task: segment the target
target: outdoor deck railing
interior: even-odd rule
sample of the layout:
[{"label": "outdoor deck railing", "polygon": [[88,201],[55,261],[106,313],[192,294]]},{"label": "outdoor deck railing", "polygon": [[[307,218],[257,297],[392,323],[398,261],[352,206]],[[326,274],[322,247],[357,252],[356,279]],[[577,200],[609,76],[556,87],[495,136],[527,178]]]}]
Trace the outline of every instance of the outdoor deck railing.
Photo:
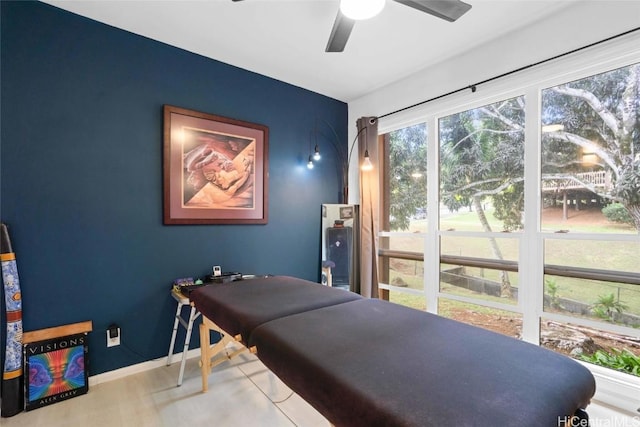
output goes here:
[{"label": "outdoor deck railing", "polygon": [[[596,269],[571,266],[565,266],[548,264],[544,264],[544,274],[593,280],[640,285],[640,275],[634,272]],[[508,260],[502,260],[450,255],[441,255],[440,260],[443,263],[454,265],[485,268],[508,271],[518,271],[517,262]],[[404,251],[385,249],[379,249],[378,255],[383,258],[391,258],[420,261],[424,261],[424,254],[420,252]]]},{"label": "outdoor deck railing", "polygon": [[589,172],[570,174],[561,174],[547,175],[543,176],[542,192],[560,192],[575,189],[587,189],[594,192],[598,190],[606,192],[611,189],[611,173],[607,171],[597,171],[593,172]]}]

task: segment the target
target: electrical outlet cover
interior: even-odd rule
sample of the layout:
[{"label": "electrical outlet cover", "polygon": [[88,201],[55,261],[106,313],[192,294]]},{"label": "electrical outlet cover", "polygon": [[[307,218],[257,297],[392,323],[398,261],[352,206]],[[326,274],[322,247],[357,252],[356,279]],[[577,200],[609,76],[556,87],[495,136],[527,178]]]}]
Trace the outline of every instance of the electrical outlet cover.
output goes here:
[{"label": "electrical outlet cover", "polygon": [[108,329],[106,332],[106,343],[107,347],[111,347],[120,345],[121,334],[120,329],[121,328],[117,328],[117,335],[111,339],[110,334]]}]

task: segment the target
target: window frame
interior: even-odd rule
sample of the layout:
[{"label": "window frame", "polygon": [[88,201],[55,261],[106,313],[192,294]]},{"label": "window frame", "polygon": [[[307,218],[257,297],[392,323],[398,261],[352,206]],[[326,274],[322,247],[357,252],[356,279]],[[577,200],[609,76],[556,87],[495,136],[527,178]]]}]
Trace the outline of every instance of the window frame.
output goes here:
[{"label": "window frame", "polygon": [[[439,229],[440,216],[437,208],[430,213],[426,232],[421,234],[424,240],[424,293],[427,311],[437,314],[439,298],[454,299],[520,313],[523,321],[522,340],[539,345],[541,319],[552,319],[560,322],[577,324],[640,338],[640,330],[622,326],[568,316],[544,311],[544,243],[546,239],[584,239],[604,241],[640,241],[640,234],[612,234],[572,232],[564,235],[542,230],[540,217],[541,167],[541,141],[540,114],[542,90],[564,83],[585,78],[640,62],[640,52],[635,47],[636,37],[625,37],[615,40],[480,86],[475,93],[460,93],[383,118],[379,122],[379,132],[381,136],[398,129],[420,123],[427,123],[427,206],[438,206],[440,195],[439,151],[438,126],[440,118],[516,96],[525,96],[525,165],[524,169],[525,219],[524,229],[518,233],[495,233],[501,238],[514,238],[519,240],[519,255],[518,264],[519,290],[518,305],[510,306],[443,294],[439,291],[440,253],[440,240],[442,236],[454,235],[458,237],[478,237],[478,232],[444,231]],[[586,364],[598,378],[613,379],[619,377],[621,373]],[[625,380],[640,388],[640,380],[622,373]],[[381,283],[381,289],[403,292],[401,288],[395,289]],[[394,232],[385,231],[380,233],[381,237],[400,235]],[[380,146],[384,150],[384,138],[380,138]],[[483,237],[488,237],[489,233],[479,233]]]}]

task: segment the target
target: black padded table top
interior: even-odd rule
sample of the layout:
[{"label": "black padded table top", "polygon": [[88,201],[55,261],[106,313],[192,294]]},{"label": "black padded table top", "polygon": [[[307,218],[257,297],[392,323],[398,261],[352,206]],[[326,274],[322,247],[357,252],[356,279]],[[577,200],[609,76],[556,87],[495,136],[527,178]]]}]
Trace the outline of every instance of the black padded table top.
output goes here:
[{"label": "black padded table top", "polygon": [[265,322],[285,316],[332,305],[343,303],[363,298],[357,294],[319,284],[302,279],[286,276],[269,276],[205,286],[191,292],[190,298],[199,312],[232,336],[240,334],[244,343],[248,343],[251,331],[257,326]]},{"label": "black padded table top", "polygon": [[438,316],[379,300],[363,299],[277,319],[258,326],[252,333],[249,344],[257,347],[257,355],[267,367],[336,426],[364,427],[381,426],[483,426],[558,426],[559,417],[572,416],[577,409],[586,407],[595,391],[595,381],[588,369],[569,358],[537,346],[492,332]]}]

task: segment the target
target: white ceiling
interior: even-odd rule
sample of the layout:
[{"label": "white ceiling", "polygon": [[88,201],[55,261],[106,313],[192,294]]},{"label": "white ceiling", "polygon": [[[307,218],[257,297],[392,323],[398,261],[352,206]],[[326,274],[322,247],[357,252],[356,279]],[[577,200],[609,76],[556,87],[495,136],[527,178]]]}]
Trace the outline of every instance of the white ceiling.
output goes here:
[{"label": "white ceiling", "polygon": [[466,0],[473,8],[456,22],[451,23],[389,0],[381,14],[369,20],[357,22],[343,53],[325,53],[325,48],[339,5],[339,0],[247,0],[235,3],[229,0],[45,0],[45,2],[77,14],[208,57],[347,102],[416,72],[474,48],[541,19],[580,0]]}]

